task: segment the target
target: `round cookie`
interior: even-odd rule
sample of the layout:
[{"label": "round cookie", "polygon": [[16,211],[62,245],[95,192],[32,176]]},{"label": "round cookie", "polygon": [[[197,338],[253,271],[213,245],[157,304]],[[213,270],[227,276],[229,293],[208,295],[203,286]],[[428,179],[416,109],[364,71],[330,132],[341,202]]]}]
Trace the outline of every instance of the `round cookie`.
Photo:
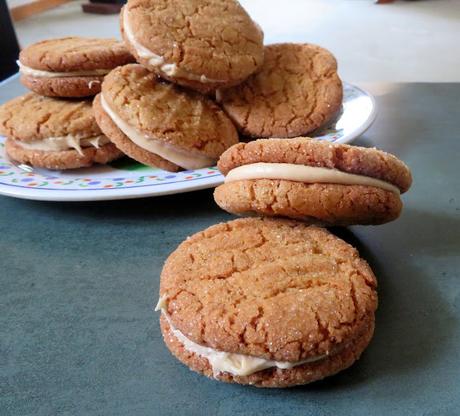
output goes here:
[{"label": "round cookie", "polygon": [[96,95],[100,90],[103,77],[115,67],[129,63],[134,62],[134,58],[123,44],[113,39],[86,38],[80,37],[67,37],[42,41],[31,45],[21,51],[18,62],[20,69],[22,83],[31,90],[41,95],[56,97],[84,97]]},{"label": "round cookie", "polygon": [[208,93],[217,89],[237,85],[260,68],[263,62],[263,32],[236,0],[130,0],[120,13],[121,30],[125,43],[139,63],[163,78],[203,93]]},{"label": "round cookie", "polygon": [[91,101],[85,100],[67,100],[44,97],[33,93],[29,93],[10,101],[0,107],[0,134],[7,137],[5,148],[9,157],[17,162],[48,169],[71,169],[90,166],[96,163],[104,164],[123,156],[122,152],[103,135],[94,118]]},{"label": "round cookie", "polygon": [[377,306],[376,279],[368,265],[354,248],[324,229],[289,220],[251,218],[215,225],[186,239],[167,259],[161,275],[160,292],[161,328],[166,345],[178,359],[193,370],[222,381],[254,385],[260,387],[285,387],[312,382],[334,374],[348,367],[357,360],[370,341],[374,328],[374,313]]},{"label": "round cookie", "polygon": [[132,158],[142,163],[170,171],[176,171],[180,169],[197,169],[214,165],[221,154],[228,148],[238,142],[238,134],[232,123],[225,114],[214,102],[195,92],[183,90],[169,83],[161,81],[152,73],[140,65],[132,64],[113,70],[104,80],[101,94],[97,96],[93,104],[97,122],[102,130],[117,147]]},{"label": "round cookie", "polygon": [[218,163],[219,170],[226,176],[225,183],[215,189],[214,196],[216,203],[224,210],[239,215],[282,216],[326,225],[379,224],[396,219],[400,214],[402,207],[400,193],[408,191],[412,180],[410,171],[404,163],[392,155],[376,149],[330,143],[325,141],[305,138],[288,139],[264,139],[246,143],[241,143],[227,150],[221,157]]},{"label": "round cookie", "polygon": [[235,123],[242,134],[251,137],[294,137],[304,135],[326,125],[338,114],[342,104],[343,93],[341,81],[337,74],[337,63],[332,54],[319,46],[307,44],[292,44],[286,43],[265,46],[265,59],[261,70],[243,83],[235,87],[217,91],[216,99]]}]

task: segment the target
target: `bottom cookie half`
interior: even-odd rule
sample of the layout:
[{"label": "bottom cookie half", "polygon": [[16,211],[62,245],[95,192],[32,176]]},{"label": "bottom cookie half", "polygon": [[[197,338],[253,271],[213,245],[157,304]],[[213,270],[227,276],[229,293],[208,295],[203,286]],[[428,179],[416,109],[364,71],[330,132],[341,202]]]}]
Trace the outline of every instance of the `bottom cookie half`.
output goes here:
[{"label": "bottom cookie half", "polygon": [[402,206],[400,196],[392,192],[370,186],[330,184],[310,184],[284,180],[258,179],[256,180],[245,180],[226,183],[215,189],[214,196],[216,203],[223,209],[231,213],[239,215],[255,215],[288,217],[313,223],[329,225],[380,224],[394,220],[399,216]]},{"label": "bottom cookie half", "polygon": [[349,367],[357,360],[368,345],[373,335],[374,329],[374,319],[370,320],[369,324],[363,333],[334,354],[322,360],[297,366],[291,369],[283,369],[273,368],[259,371],[248,376],[235,376],[227,372],[218,374],[214,376],[212,368],[207,359],[186,350],[181,342],[174,336],[166,319],[162,316],[160,320],[163,337],[166,344],[170,351],[184,364],[194,371],[201,373],[210,378],[214,378],[220,381],[270,388],[283,388],[306,384],[316,381],[335,374]]},{"label": "bottom cookie half", "polygon": [[37,150],[26,149],[18,145],[13,139],[7,139],[5,146],[6,152],[10,158],[20,163],[28,164],[35,167],[44,168],[53,170],[72,169],[90,166],[97,163],[102,164],[108,163],[125,155],[111,143],[104,145],[100,148],[90,147],[82,148],[82,154],[74,150],[56,151],[52,152]]},{"label": "bottom cookie half", "polygon": [[32,91],[38,94],[51,97],[64,97],[68,98],[87,97],[93,96],[100,92],[103,77],[99,76],[88,76],[64,77],[38,78],[22,75],[20,80],[22,84]]}]

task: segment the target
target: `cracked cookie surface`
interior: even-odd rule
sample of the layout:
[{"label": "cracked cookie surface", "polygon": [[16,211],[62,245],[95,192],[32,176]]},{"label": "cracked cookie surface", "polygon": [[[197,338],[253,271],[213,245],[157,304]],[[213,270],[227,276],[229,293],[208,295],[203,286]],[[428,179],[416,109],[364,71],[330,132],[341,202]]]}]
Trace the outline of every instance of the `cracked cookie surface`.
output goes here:
[{"label": "cracked cookie surface", "polygon": [[[351,348],[363,338],[368,338],[358,353],[367,345],[374,323],[374,312],[377,306],[376,279],[368,265],[354,248],[324,229],[289,220],[257,219],[236,220],[213,226],[186,239],[167,259],[161,275],[160,296],[166,300],[166,311],[173,326],[195,343],[221,351],[244,354],[273,360],[293,362],[324,355],[333,356]],[[166,343],[171,347],[166,337],[170,336],[167,323],[162,322]],[[184,363],[190,359],[190,354],[184,354]],[[202,367],[197,370],[206,373]]]},{"label": "cracked cookie surface", "polygon": [[101,69],[111,69],[134,61],[133,56],[129,52],[123,43],[113,39],[90,38],[78,37],[68,37],[41,41],[31,45],[22,50],[18,59],[22,64],[34,69],[52,72],[71,72]]},{"label": "cracked cookie surface", "polygon": [[265,46],[264,61],[261,70],[238,86],[217,92],[217,97],[224,109],[244,135],[252,137],[292,137],[304,135],[325,125],[337,114],[341,107],[343,94],[341,81],[337,74],[336,60],[330,52],[318,46],[307,44],[296,44],[286,43]]},{"label": "cracked cookie surface", "polygon": [[0,134],[21,141],[27,142],[54,137],[60,137],[69,135],[89,137],[101,135],[102,133],[94,118],[91,100],[68,100],[45,97],[32,93],[27,93],[0,106]]},{"label": "cracked cookie surface", "polygon": [[[238,134],[232,122],[218,106],[209,99],[193,91],[187,91],[168,83],[162,82],[152,73],[140,65],[134,64],[117,68],[107,75],[102,86],[102,95],[112,110],[127,124],[148,137],[182,149],[212,158],[216,160],[226,149],[238,142]],[[107,131],[108,137],[114,136]],[[145,150],[141,149],[145,153],[150,153]]]},{"label": "cracked cookie surface", "polygon": [[221,208],[228,212],[239,215],[279,216],[301,220],[314,224],[331,225],[335,226],[356,224],[367,225],[376,225],[398,219],[402,208],[401,198],[395,193],[371,186],[331,184],[324,184],[320,183],[312,184],[284,180],[260,179],[257,180],[245,180],[226,183],[216,188],[214,192],[214,199]]},{"label": "cracked cookie surface", "polygon": [[[238,84],[260,68],[263,62],[263,33],[237,1],[228,0],[130,0],[121,13],[121,29],[125,42],[140,63],[164,78],[204,93],[219,88]],[[128,19],[130,27],[135,28],[135,37],[137,42],[162,59],[161,64],[176,65],[177,73],[168,74],[161,70],[161,65],[151,65],[148,58],[142,57],[128,40],[123,22],[123,16]],[[205,83],[199,79],[206,77]]]}]

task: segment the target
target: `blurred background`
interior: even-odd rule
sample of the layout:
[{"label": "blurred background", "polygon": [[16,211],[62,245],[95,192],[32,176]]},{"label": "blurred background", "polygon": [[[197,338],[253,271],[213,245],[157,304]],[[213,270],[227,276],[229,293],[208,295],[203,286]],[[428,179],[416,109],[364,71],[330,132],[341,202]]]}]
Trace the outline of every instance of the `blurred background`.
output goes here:
[{"label": "blurred background", "polygon": [[[460,0],[429,0],[397,1],[381,0],[382,5],[373,0],[240,0],[242,4],[265,31],[265,43],[288,41],[316,43],[331,50],[337,57],[342,78],[350,82],[453,82],[460,81]],[[87,0],[0,0],[0,45],[2,49],[2,66],[6,61],[5,56],[17,54],[11,29],[14,25],[18,44],[22,47],[46,38],[73,35],[119,38],[118,17],[116,13],[123,0],[97,0],[103,4],[89,4],[89,8],[96,12],[114,14],[91,14],[82,12],[82,5],[88,6]],[[9,64],[9,74],[17,69]],[[13,25],[7,23],[10,14]]]}]

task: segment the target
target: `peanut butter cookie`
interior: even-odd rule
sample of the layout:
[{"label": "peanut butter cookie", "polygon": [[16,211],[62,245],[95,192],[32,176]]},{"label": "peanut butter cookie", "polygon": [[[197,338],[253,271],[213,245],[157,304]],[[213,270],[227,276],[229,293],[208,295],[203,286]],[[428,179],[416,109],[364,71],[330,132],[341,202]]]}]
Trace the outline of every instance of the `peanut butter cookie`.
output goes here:
[{"label": "peanut butter cookie", "polygon": [[130,0],[121,12],[121,29],[124,41],[139,63],[163,78],[204,93],[238,84],[260,68],[263,61],[263,33],[236,0]]},{"label": "peanut butter cookie", "polygon": [[408,190],[412,182],[411,174],[407,166],[394,156],[379,150],[341,144],[334,144],[324,141],[305,138],[288,139],[265,139],[236,145],[226,151],[219,160],[218,167],[225,176],[225,183],[217,188],[214,193],[215,202],[223,209],[229,212],[240,215],[282,216],[327,225],[379,224],[394,220],[399,216],[402,206],[400,195]]},{"label": "peanut butter cookie", "polygon": [[269,45],[265,47],[265,59],[261,70],[243,83],[235,87],[217,92],[216,97],[232,120],[234,121],[241,133],[247,136],[260,138],[265,137],[291,137],[302,136],[329,123],[341,108],[343,95],[342,84],[337,74],[336,60],[330,52],[318,46],[307,44],[286,44]]},{"label": "peanut butter cookie", "polygon": [[359,357],[370,341],[374,328],[374,313],[377,306],[376,279],[368,265],[355,249],[326,230],[294,221],[267,218],[263,219],[241,219],[213,226],[188,238],[170,255],[162,271],[160,289],[161,328],[166,345],[178,359],[193,370],[222,381],[254,385],[260,387],[285,387],[312,382],[334,374],[352,365]]},{"label": "peanut butter cookie", "polygon": [[68,100],[45,97],[33,93],[29,93],[6,103],[0,107],[0,134],[7,137],[5,148],[9,157],[17,162],[49,169],[70,169],[90,166],[95,163],[105,164],[124,155],[115,147],[100,130],[94,118],[91,101],[85,100]]},{"label": "peanut butter cookie", "polygon": [[141,163],[171,171],[182,169],[196,169],[214,165],[221,154],[228,148],[238,142],[238,134],[233,124],[221,109],[209,99],[195,92],[183,90],[172,84],[161,81],[152,73],[140,65],[132,64],[113,70],[105,79],[102,86],[102,93],[94,100],[94,108],[97,121],[102,130],[119,149]]}]

